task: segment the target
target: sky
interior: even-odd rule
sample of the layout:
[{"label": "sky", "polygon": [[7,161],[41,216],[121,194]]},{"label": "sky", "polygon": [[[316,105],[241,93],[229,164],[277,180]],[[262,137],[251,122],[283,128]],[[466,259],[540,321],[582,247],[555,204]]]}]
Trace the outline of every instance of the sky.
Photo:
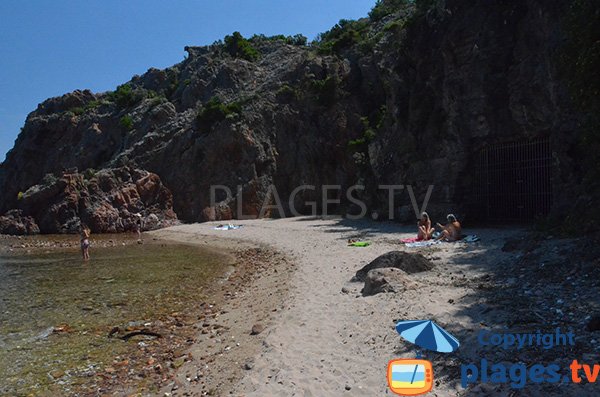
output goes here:
[{"label": "sky", "polygon": [[302,33],[312,41],[318,33],[328,30],[340,19],[356,19],[367,15],[376,0],[298,0],[294,1],[272,0],[84,0],[0,0],[0,161],[4,161],[6,152],[11,149],[28,113],[34,110],[45,99],[79,89],[89,89],[95,92],[111,91],[137,74],[142,74],[151,67],[165,68],[183,60],[185,53],[183,49],[186,45],[207,45],[237,30],[246,36],[262,33],[266,35]]}]

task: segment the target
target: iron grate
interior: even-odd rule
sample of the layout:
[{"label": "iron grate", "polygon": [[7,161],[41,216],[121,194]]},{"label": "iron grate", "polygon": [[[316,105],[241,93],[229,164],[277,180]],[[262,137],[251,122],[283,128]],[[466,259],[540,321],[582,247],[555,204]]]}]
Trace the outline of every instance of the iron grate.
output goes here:
[{"label": "iron grate", "polygon": [[488,146],[475,155],[471,204],[472,217],[480,220],[500,222],[509,221],[531,221],[537,217],[547,215],[552,205],[552,151],[550,139],[545,138],[536,140],[496,144]]}]

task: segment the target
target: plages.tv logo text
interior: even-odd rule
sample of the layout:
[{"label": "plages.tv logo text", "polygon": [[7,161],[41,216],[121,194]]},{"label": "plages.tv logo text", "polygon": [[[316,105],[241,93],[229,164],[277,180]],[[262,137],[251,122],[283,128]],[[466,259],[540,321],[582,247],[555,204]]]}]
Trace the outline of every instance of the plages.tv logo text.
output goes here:
[{"label": "plages.tv logo text", "polygon": [[[524,363],[493,363],[482,357],[479,363],[461,364],[461,384],[464,389],[470,384],[480,383],[508,383],[512,389],[523,389],[528,382],[535,383],[582,383],[582,375],[591,383],[595,382],[600,373],[600,364],[590,364],[580,363],[577,359],[573,359],[567,369],[563,369],[559,364],[553,363],[547,365],[539,364],[528,365]],[[495,333],[485,330],[480,332],[477,339],[481,346],[520,350],[530,346],[537,346],[547,350],[560,346],[575,346],[575,337],[573,332],[562,332],[560,328],[556,328],[552,333],[543,333],[539,330],[534,333]]]}]

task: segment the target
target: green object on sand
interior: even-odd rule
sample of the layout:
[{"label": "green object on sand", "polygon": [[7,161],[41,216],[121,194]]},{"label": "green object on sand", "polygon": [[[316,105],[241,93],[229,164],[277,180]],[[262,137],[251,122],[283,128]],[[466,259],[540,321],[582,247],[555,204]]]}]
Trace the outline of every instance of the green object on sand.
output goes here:
[{"label": "green object on sand", "polygon": [[358,242],[354,242],[349,244],[349,246],[358,247],[366,247],[370,245],[372,243],[365,241],[360,241]]}]

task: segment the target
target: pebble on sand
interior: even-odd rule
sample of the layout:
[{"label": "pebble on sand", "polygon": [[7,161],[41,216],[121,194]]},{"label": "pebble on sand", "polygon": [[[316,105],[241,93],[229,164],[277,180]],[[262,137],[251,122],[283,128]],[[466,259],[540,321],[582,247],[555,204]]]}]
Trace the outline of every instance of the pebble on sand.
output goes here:
[{"label": "pebble on sand", "polygon": [[265,330],[265,326],[261,324],[256,324],[252,327],[250,335],[257,335],[261,333]]}]

